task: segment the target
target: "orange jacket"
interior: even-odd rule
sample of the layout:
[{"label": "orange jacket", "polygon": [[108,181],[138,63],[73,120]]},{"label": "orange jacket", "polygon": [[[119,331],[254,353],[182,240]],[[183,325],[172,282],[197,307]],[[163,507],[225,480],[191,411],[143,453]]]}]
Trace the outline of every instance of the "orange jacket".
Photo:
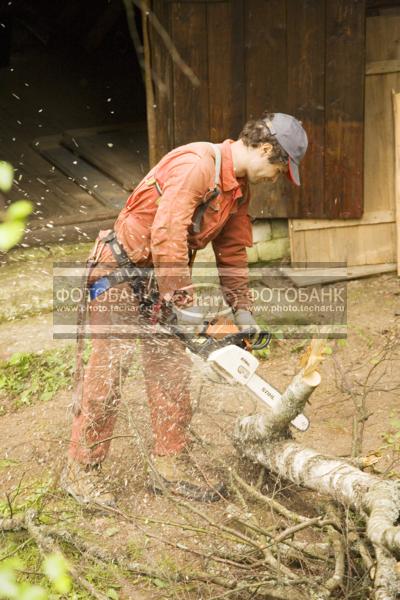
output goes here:
[{"label": "orange jacket", "polygon": [[[237,307],[248,307],[248,273],[246,247],[252,246],[252,229],[248,213],[249,197],[246,179],[237,180],[234,174],[231,149],[232,140],[226,140],[219,146],[222,158],[220,185],[221,193],[211,201],[204,214],[199,233],[194,233],[192,221],[196,209],[202,202],[208,190],[214,188],[215,162],[212,145],[204,142],[191,143],[177,148],[164,156],[139,184],[128,199],[117,219],[114,228],[131,261],[141,266],[154,265],[161,297],[191,285],[191,279],[188,258],[189,249],[201,249],[212,241],[221,282],[227,301]],[[106,257],[102,255],[101,260],[111,259],[110,250],[106,247]],[[159,190],[154,184],[155,177]]]}]

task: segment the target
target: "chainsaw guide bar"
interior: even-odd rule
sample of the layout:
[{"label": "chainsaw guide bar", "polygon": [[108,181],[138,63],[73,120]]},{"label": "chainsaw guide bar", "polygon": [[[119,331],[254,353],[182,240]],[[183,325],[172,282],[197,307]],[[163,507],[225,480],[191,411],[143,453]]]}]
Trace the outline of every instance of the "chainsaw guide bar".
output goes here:
[{"label": "chainsaw guide bar", "polygon": [[[271,411],[276,414],[281,411],[282,401],[282,394],[258,375],[256,373],[259,363],[258,359],[249,352],[232,343],[211,352],[205,360],[199,354],[195,354],[187,347],[187,351],[193,362],[200,370],[203,376],[216,383],[227,383],[231,385],[240,385],[244,387],[254,396],[268,406]],[[305,432],[309,427],[309,420],[305,415],[299,414],[290,422],[294,427],[300,431]]]}]

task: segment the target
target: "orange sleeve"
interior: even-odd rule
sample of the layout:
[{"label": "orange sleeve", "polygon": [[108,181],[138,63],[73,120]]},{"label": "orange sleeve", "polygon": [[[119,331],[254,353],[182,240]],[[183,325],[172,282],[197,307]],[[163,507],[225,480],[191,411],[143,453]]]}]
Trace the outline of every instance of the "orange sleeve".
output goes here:
[{"label": "orange sleeve", "polygon": [[190,271],[188,265],[188,231],[191,224],[194,211],[201,202],[210,185],[214,166],[213,157],[201,157],[193,153],[189,153],[174,159],[164,178],[163,192],[159,200],[159,204],[154,221],[151,228],[151,252],[161,298],[179,289],[190,287],[191,283]]},{"label": "orange sleeve", "polygon": [[229,305],[236,309],[240,307],[250,311],[251,305],[249,290],[248,264],[246,247],[252,247],[252,228],[250,218],[247,213],[249,201],[247,201],[240,205],[236,213],[233,213],[218,236],[212,242],[219,273],[220,282],[225,299]]}]

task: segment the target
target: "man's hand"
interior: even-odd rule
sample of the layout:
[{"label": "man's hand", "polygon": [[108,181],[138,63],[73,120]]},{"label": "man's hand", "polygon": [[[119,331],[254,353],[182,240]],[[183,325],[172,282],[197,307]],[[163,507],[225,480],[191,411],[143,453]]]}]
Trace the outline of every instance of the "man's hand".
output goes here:
[{"label": "man's hand", "polygon": [[234,321],[237,326],[241,332],[246,333],[248,332],[249,336],[255,336],[259,334],[261,330],[257,324],[251,312],[247,310],[243,309],[238,309],[234,314]]}]

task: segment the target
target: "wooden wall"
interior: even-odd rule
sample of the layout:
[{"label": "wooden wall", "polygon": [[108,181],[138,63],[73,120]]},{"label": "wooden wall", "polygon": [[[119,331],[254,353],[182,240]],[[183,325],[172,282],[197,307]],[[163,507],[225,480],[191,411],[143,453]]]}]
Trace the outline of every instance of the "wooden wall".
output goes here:
[{"label": "wooden wall", "polygon": [[226,137],[236,138],[246,120],[260,115],[263,110],[291,113],[302,120],[310,139],[310,146],[302,167],[303,186],[298,190],[285,180],[279,186],[265,185],[253,189],[253,215],[267,217],[332,218],[356,218],[361,216],[363,200],[363,138],[365,19],[365,0],[152,0],[152,9],[182,57],[200,82],[195,86],[171,55],[158,32],[151,26],[151,61],[155,80],[165,83],[167,92],[163,94],[155,84],[154,118],[156,122],[158,159],[172,147],[196,140],[222,141]]},{"label": "wooden wall", "polygon": [[292,260],[296,262],[343,261],[351,265],[370,265],[396,262],[395,193],[394,133],[392,103],[392,89],[400,92],[400,46],[399,42],[400,16],[367,17],[365,95],[364,195],[364,214],[361,220],[352,221],[306,220],[291,220],[289,229],[291,236]]}]

